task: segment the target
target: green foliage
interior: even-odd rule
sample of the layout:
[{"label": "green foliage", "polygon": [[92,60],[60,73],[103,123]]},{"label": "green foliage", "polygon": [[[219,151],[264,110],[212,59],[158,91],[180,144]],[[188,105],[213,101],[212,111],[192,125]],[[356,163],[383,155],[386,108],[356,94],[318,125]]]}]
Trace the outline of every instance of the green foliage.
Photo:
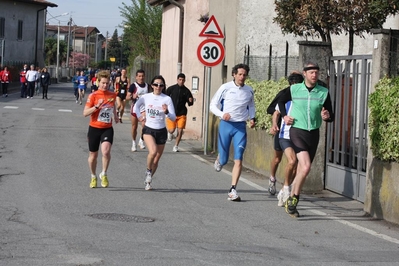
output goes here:
[{"label": "green foliage", "polygon": [[121,44],[118,37],[118,33],[117,29],[115,29],[111,39],[110,40],[108,44],[108,48],[107,53],[108,58],[115,58],[118,66],[119,65],[120,67],[120,62],[119,64],[120,58],[121,48]]},{"label": "green foliage", "polygon": [[320,37],[322,41],[331,42],[331,34],[339,35],[343,33],[349,37],[349,49],[348,54],[352,54],[353,50],[353,40],[354,34],[362,37],[364,32],[368,32],[372,29],[382,28],[382,26],[385,22],[387,17],[398,13],[398,8],[399,0],[343,0],[339,1],[323,0],[275,0],[275,5],[276,17],[272,20],[281,27],[283,33],[291,33],[299,36],[310,37]]},{"label": "green foliage", "polygon": [[369,127],[370,131],[369,134],[371,142],[371,148],[375,157],[384,161],[394,161],[399,162],[399,114],[397,111],[399,104],[399,77],[392,79],[386,77],[381,79],[376,86],[376,90],[369,97],[369,108],[370,112],[369,121]]},{"label": "green foliage", "polygon": [[130,51],[129,60],[131,63],[139,55],[149,59],[156,59],[160,57],[160,49],[162,25],[162,6],[153,7],[149,6],[145,0],[131,0],[131,7],[124,3],[122,3],[123,7],[120,7],[122,17],[125,19],[124,24],[124,42],[130,45],[127,51]]},{"label": "green foliage", "polygon": [[288,81],[284,78],[282,78],[278,81],[266,80],[258,82],[257,81],[249,80],[246,81],[246,84],[252,87],[254,91],[255,104],[256,110],[256,129],[269,129],[272,124],[272,116],[266,113],[268,107],[279,91],[289,86]]},{"label": "green foliage", "polygon": [[[46,38],[45,41],[45,54],[46,56],[45,61],[46,65],[56,65],[57,57],[57,38]],[[59,46],[60,57],[59,55],[60,62],[59,62],[61,65],[61,62],[66,60],[67,44],[65,41],[61,40],[60,39]]]}]

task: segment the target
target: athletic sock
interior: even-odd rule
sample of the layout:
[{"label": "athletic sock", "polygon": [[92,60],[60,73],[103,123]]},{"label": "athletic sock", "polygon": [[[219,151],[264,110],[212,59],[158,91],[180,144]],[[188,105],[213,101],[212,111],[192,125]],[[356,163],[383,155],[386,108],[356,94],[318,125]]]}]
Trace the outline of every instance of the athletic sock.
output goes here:
[{"label": "athletic sock", "polygon": [[231,189],[236,189],[236,186],[234,185],[232,185],[229,191],[230,192],[233,190]]},{"label": "athletic sock", "polygon": [[275,182],[276,180],[274,176],[270,176],[270,178],[269,178],[271,182]]}]

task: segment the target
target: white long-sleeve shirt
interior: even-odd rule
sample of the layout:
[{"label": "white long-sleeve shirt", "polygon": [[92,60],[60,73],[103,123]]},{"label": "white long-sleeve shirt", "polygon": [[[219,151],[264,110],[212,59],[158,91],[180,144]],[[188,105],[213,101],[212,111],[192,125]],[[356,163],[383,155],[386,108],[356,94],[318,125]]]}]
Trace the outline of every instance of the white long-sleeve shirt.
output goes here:
[{"label": "white long-sleeve shirt", "polygon": [[210,109],[212,113],[221,118],[222,118],[225,113],[229,113],[231,117],[229,121],[234,122],[243,122],[255,118],[255,111],[254,94],[253,90],[250,86],[246,85],[241,87],[236,85],[233,80],[222,85],[217,91],[213,97],[210,104]]},{"label": "white long-sleeve shirt", "polygon": [[[137,101],[134,106],[134,111],[139,119],[141,115],[140,107],[143,105],[145,106],[145,112],[146,118],[145,125],[150,128],[155,129],[160,129],[165,128],[165,117],[167,117],[173,121],[176,119],[175,111],[172,100],[170,97],[164,94],[156,95],[152,93],[148,93],[141,96]],[[161,105],[166,104],[168,107],[168,113],[166,116]]]},{"label": "white long-sleeve shirt", "polygon": [[25,77],[26,77],[27,81],[29,82],[33,82],[37,80],[38,78],[38,72],[35,70],[28,70]]}]

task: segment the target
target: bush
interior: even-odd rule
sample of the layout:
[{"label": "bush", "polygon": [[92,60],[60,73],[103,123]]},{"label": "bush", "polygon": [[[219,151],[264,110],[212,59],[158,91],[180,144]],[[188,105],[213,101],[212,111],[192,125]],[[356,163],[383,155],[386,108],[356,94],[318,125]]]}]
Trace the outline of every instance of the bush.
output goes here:
[{"label": "bush", "polygon": [[399,77],[391,79],[386,77],[381,79],[376,86],[376,90],[369,97],[369,111],[370,109],[369,126],[370,132],[369,134],[371,142],[371,148],[375,157],[383,161],[394,161],[399,162],[399,125],[398,127],[399,115],[397,109],[399,105]]},{"label": "bush", "polygon": [[272,116],[267,113],[267,109],[270,104],[279,91],[289,86],[287,79],[282,78],[276,82],[277,81],[267,80],[258,82],[251,80],[247,80],[246,84],[252,87],[254,91],[255,102],[256,112],[256,128],[265,130],[270,128],[272,124]]}]

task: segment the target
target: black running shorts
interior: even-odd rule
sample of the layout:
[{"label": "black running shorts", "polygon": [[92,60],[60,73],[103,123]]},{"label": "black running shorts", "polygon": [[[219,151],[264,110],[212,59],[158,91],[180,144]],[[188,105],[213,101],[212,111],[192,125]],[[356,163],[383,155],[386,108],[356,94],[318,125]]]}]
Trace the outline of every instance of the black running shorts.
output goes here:
[{"label": "black running shorts", "polygon": [[167,139],[167,131],[166,127],[161,129],[153,129],[146,126],[143,127],[142,134],[145,135],[149,135],[153,136],[157,145],[162,145],[166,143]]},{"label": "black running shorts", "polygon": [[113,143],[113,139],[114,133],[113,127],[107,128],[97,128],[89,126],[87,137],[88,137],[88,141],[89,151],[92,152],[97,152],[99,149],[100,144],[106,141],[111,143],[112,144]]}]

